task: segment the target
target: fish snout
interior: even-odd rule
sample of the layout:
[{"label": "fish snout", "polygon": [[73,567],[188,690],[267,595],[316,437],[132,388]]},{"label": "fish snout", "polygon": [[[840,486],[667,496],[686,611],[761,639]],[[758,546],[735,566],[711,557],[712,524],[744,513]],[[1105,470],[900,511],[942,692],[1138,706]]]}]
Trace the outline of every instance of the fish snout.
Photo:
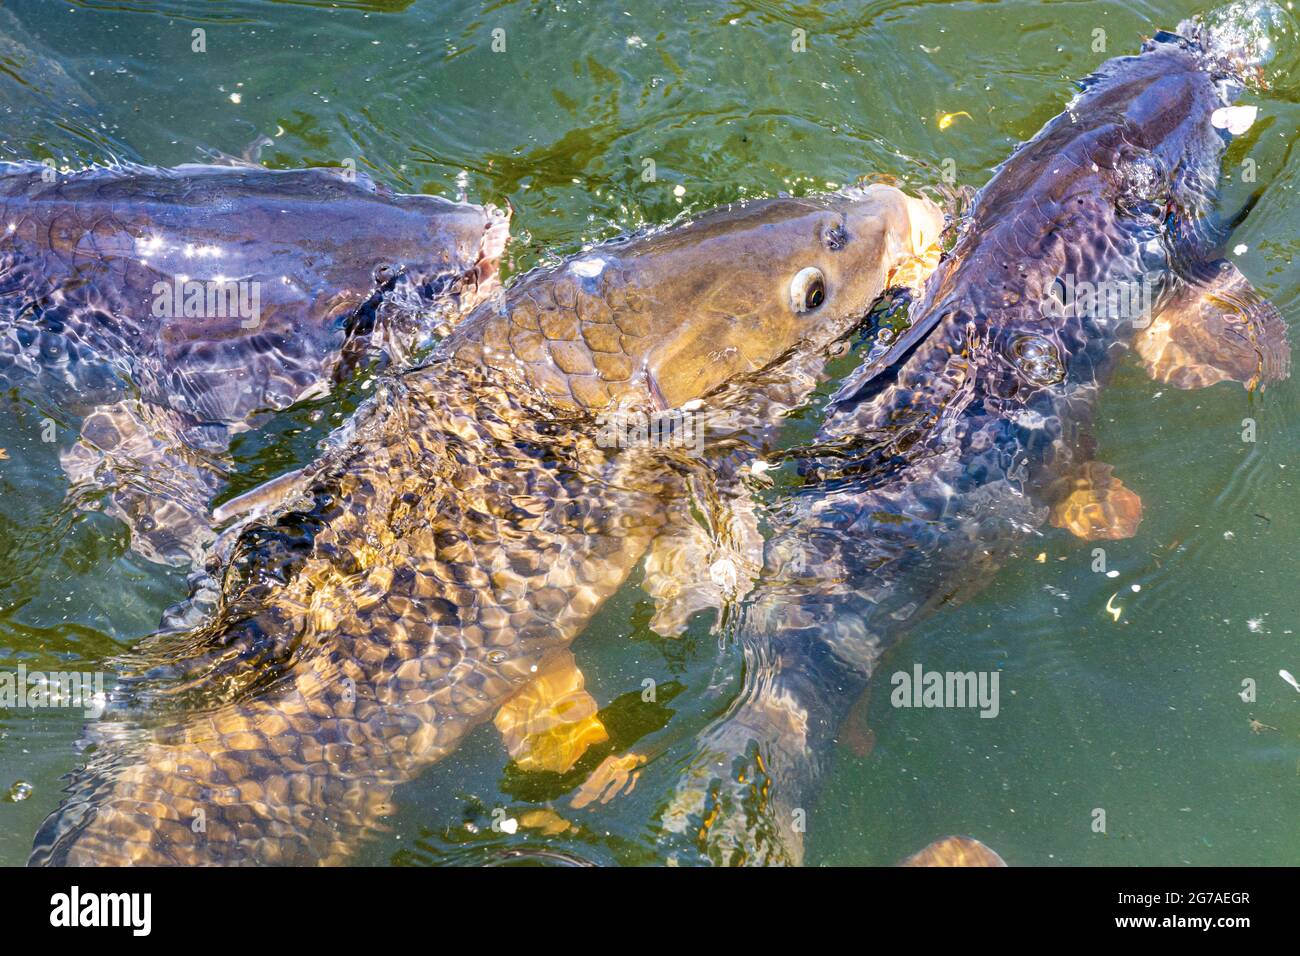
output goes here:
[{"label": "fish snout", "polygon": [[[486,204],[478,210],[481,227],[468,234],[463,228],[457,240],[457,256],[449,263],[444,252],[438,256],[444,240],[436,237],[429,248],[436,255],[429,262],[406,268],[396,291],[390,286],[387,290],[392,298],[415,310],[435,305],[449,322],[454,322],[500,290],[500,261],[510,237],[511,208]],[[381,277],[376,274],[376,282],[381,284]],[[449,331],[450,326],[445,326],[441,332]],[[436,218],[430,226],[438,226]]]},{"label": "fish snout", "polygon": [[946,226],[946,218],[942,209],[927,197],[904,195],[904,201],[911,229],[911,254],[919,256],[937,244]]},{"label": "fish snout", "polygon": [[508,202],[503,208],[488,203],[484,207],[486,222],[475,263],[461,281],[461,311],[467,311],[489,298],[500,289],[500,261],[509,240],[512,209]]},{"label": "fish snout", "polygon": [[946,218],[943,209],[927,197],[909,195],[896,187],[882,183],[846,188],[842,194],[856,203],[864,203],[850,216],[849,235],[859,231],[854,228],[863,222],[872,223],[883,214],[890,226],[890,247],[894,249],[900,260],[921,255],[936,244],[946,225]]}]

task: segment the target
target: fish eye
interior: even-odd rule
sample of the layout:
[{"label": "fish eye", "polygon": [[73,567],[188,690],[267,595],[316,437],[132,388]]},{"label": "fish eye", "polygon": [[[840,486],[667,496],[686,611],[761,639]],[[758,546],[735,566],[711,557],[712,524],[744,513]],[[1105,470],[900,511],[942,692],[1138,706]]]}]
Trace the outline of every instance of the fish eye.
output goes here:
[{"label": "fish eye", "polygon": [[815,267],[806,267],[796,274],[791,283],[790,290],[790,298],[793,311],[797,313],[812,311],[819,307],[825,300],[825,280],[821,271]]}]

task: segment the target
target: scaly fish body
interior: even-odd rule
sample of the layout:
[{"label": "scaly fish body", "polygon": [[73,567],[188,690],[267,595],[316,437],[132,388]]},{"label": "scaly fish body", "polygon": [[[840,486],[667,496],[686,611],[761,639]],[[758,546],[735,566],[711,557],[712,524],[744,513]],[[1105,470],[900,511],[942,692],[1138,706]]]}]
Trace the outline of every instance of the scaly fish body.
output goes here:
[{"label": "scaly fish body", "polygon": [[1226,264],[1207,269],[1210,208],[1226,137],[1221,131],[1237,72],[1192,35],[1161,34],[1138,56],[1113,59],[1088,81],[1081,96],[1006,162],[977,196],[968,223],[914,310],[912,328],[885,357],[860,369],[837,395],[805,470],[808,483],[774,509],[763,582],[739,624],[746,662],[746,686],[729,713],[696,742],[699,752],[663,813],[665,851],[681,862],[796,863],[803,853],[799,811],[808,809],[840,723],[865,688],[883,651],[930,613],[985,583],[1095,470],[1089,433],[1101,388],[1151,315],[1061,300],[1061,286],[1151,289],[1151,313],[1173,317],[1176,340],[1206,366],[1249,385],[1287,375],[1288,355],[1281,318]]},{"label": "scaly fish body", "polygon": [[[5,165],[0,176],[0,377],[33,383],[84,417],[81,442],[63,454],[64,469],[74,481],[95,485],[104,471],[120,474],[109,510],[133,526],[133,546],[155,560],[178,565],[194,559],[210,536],[205,519],[208,503],[223,481],[220,458],[233,434],[247,428],[256,416],[326,392],[369,352],[400,360],[439,322],[491,292],[509,218],[492,209],[425,196],[397,195],[367,179],[334,170],[273,171],[254,167],[96,168],[65,175],[36,164]],[[155,503],[149,490],[130,479],[165,471],[176,490]]]},{"label": "scaly fish body", "polygon": [[660,409],[697,399],[740,375],[765,368],[801,342],[815,351],[850,330],[889,283],[892,272],[938,233],[938,211],[885,186],[848,195],[759,201],[723,210],[658,235],[597,248],[554,271],[525,276],[497,301],[485,303],[456,329],[426,366],[385,381],[318,463],[303,473],[299,499],[237,537],[215,616],[194,630],[159,635],[141,648],[141,674],[118,687],[122,711],[92,728],[99,746],[65,802],[39,834],[34,862],[302,863],[340,860],[381,819],[394,786],[448,753],[569,643],[634,567],[697,466],[682,449],[602,446],[600,415]]}]

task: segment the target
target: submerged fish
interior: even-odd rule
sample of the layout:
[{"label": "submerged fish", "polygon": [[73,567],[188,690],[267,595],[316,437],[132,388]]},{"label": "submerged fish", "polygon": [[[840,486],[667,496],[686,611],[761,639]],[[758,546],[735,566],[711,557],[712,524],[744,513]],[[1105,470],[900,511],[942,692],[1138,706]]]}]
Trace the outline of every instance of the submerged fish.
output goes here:
[{"label": "submerged fish", "polygon": [[[804,461],[805,484],[773,509],[763,579],[737,626],[745,657],[745,686],[727,713],[693,743],[695,756],[662,812],[662,850],[678,863],[797,863],[802,859],[802,823],[846,713],[866,687],[883,652],[926,616],[981,585],[1049,520],[1086,538],[1132,532],[1141,509],[1137,497],[1092,458],[1099,393],[1127,351],[1135,348],[1151,376],[1187,388],[1229,379],[1254,387],[1289,374],[1285,322],[1220,253],[1228,235],[1210,211],[1245,66],[1195,24],[1183,24],[1181,34],[1160,32],[1136,55],[1110,60],[1083,84],[1081,95],[1009,159],[978,194],[964,229],[914,309],[912,326],[891,349],[861,367],[835,396],[818,440]],[[1151,285],[1151,315],[1062,295],[1063,288],[1131,290]]]},{"label": "submerged fish", "polygon": [[208,502],[223,483],[222,455],[234,434],[249,427],[257,416],[321,394],[371,351],[399,359],[456,310],[472,306],[494,290],[498,257],[507,238],[508,216],[494,209],[417,195],[398,195],[363,176],[330,169],[279,171],[243,166],[114,167],[61,175],[40,164],[0,165],[0,377],[33,381],[63,405],[85,412],[81,440],[63,455],[64,469],[75,483],[113,485],[108,510],[132,526],[132,547],[156,561],[181,565],[195,559],[209,538]]},{"label": "submerged fish", "polygon": [[[668,231],[591,250],[554,271],[530,274],[464,319],[423,367],[385,380],[317,463],[289,482],[294,497],[235,539],[216,612],[198,627],[156,635],[134,655],[138,673],[119,684],[108,714],[90,730],[96,750],[38,836],[33,863],[310,863],[342,860],[387,811],[393,787],[454,750],[465,734],[540,676],[551,677],[553,663],[688,500],[697,465],[691,448],[650,441],[642,428],[610,429],[610,416],[674,412],[751,373],[761,373],[797,345],[797,374],[776,377],[775,395],[750,395],[783,410],[784,396],[811,385],[829,346],[854,328],[897,270],[932,242],[943,220],[935,207],[882,185],[825,197],[771,199],[728,207]],[[742,427],[764,427],[742,415]],[[554,680],[567,695],[573,682]]]}]

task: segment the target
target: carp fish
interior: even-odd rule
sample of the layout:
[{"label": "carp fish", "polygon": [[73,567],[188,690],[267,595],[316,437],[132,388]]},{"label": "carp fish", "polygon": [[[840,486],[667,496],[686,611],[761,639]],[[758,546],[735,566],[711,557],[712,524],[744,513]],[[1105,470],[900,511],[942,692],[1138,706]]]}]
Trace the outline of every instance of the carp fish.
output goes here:
[{"label": "carp fish", "polygon": [[132,527],[132,549],[161,564],[194,564],[212,538],[209,503],[225,482],[224,454],[232,438],[268,413],[329,392],[333,384],[373,354],[400,362],[436,328],[483,299],[496,288],[497,263],[507,238],[509,215],[494,209],[429,196],[396,194],[362,174],[325,168],[277,171],[249,165],[192,165],[163,169],[129,165],[63,174],[41,163],[0,165],[0,377],[33,383],[60,408],[84,415],[79,441],[60,456],[64,470],[82,496],[108,486],[106,510]]},{"label": "carp fish", "polygon": [[[797,453],[803,484],[772,507],[762,578],[739,615],[735,636],[743,650],[744,686],[725,713],[690,744],[689,764],[660,808],[660,850],[669,861],[684,864],[798,864],[803,854],[801,816],[810,806],[845,716],[867,687],[881,655],[921,620],[977,589],[1049,523],[1086,539],[1131,536],[1141,516],[1141,501],[1096,455],[1091,433],[1101,391],[1125,356],[1135,356],[1154,380],[1187,389],[1232,380],[1253,389],[1289,375],[1285,321],[1223,254],[1230,229],[1213,211],[1221,159],[1233,131],[1240,133],[1253,112],[1233,105],[1251,69],[1247,56],[1205,27],[1189,21],[1144,43],[1140,54],[1111,59],[1087,79],[1070,106],[1011,156],[976,195],[969,216],[911,313],[911,327],[887,348],[877,348],[831,399],[817,442]],[[1132,291],[1150,288],[1150,308]]]},{"label": "carp fish", "polygon": [[[698,447],[646,430],[646,420],[690,411],[712,394],[754,376],[770,413],[742,413],[737,428],[761,431],[814,385],[821,362],[938,234],[943,218],[937,207],[886,185],[819,197],[777,198],[736,204],[650,235],[596,246],[553,270],[530,273],[464,319],[421,367],[385,378],[317,461],[284,482],[279,505],[254,509],[216,545],[228,559],[213,611],[193,626],[163,631],[134,650],[106,714],[88,731],[94,750],[36,839],[33,863],[338,863],[383,822],[396,786],[452,752],[467,733],[545,680],[545,694],[572,696],[582,685],[563,660],[568,645],[685,506],[700,469]],[[637,416],[639,427],[610,427],[617,416]],[[508,740],[518,721],[497,721]],[[790,361],[795,373],[771,375]]]}]

